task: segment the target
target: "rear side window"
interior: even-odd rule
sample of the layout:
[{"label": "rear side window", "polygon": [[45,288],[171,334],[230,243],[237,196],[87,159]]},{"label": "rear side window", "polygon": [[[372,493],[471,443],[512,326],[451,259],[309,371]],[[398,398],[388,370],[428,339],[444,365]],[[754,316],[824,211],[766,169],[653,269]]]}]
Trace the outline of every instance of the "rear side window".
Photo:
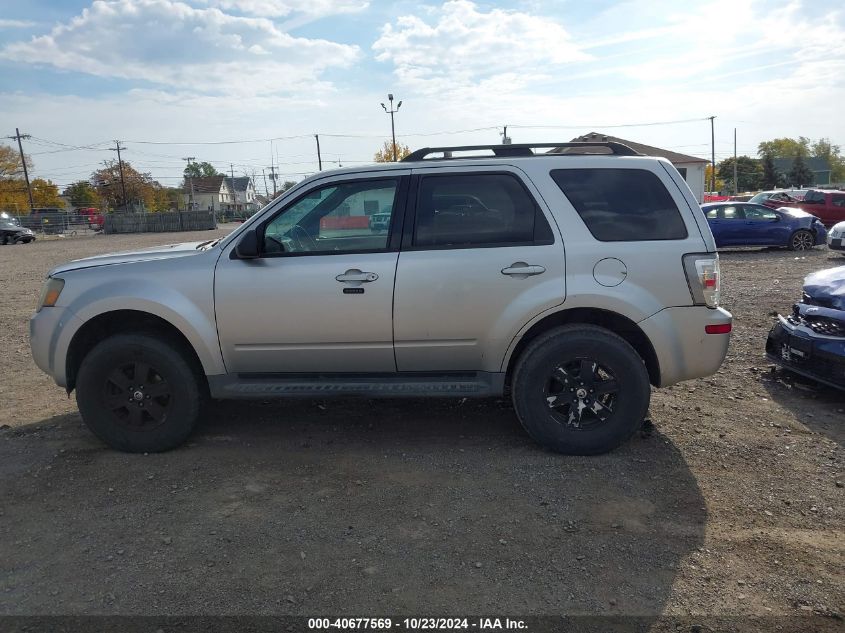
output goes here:
[{"label": "rear side window", "polygon": [[551,171],[551,176],[573,206],[594,237],[601,241],[634,241],[683,239],[687,237],[686,227],[676,205],[660,179],[650,171],[635,169],[560,169]]},{"label": "rear side window", "polygon": [[539,207],[520,181],[513,174],[487,174],[426,175],[421,178],[417,202],[413,244],[417,247],[468,247],[515,244],[553,243],[552,232]]}]

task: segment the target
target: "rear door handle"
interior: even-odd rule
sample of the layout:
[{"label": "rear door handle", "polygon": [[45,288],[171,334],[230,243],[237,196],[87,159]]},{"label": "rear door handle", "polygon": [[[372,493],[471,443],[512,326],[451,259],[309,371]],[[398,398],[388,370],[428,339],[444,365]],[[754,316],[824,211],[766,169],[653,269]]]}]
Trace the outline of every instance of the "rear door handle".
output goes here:
[{"label": "rear door handle", "polygon": [[350,269],[344,273],[336,276],[335,278],[338,282],[345,283],[353,282],[364,283],[372,282],[378,279],[378,273],[362,271],[357,269]]},{"label": "rear door handle", "polygon": [[501,273],[505,275],[513,276],[521,278],[544,273],[546,269],[542,266],[538,265],[530,265],[524,262],[515,262],[510,266],[502,269]]}]

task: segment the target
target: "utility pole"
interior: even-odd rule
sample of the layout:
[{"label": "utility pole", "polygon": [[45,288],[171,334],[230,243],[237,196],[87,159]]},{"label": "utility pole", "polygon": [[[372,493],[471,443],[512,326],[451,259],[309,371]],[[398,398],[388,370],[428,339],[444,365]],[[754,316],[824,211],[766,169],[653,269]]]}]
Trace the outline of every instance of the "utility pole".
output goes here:
[{"label": "utility pole", "polygon": [[711,116],[707,118],[709,118],[711,122],[711,174],[710,191],[713,192],[715,191],[715,143],[714,122],[715,116]]},{"label": "utility pole", "polygon": [[390,92],[388,95],[388,100],[390,104],[390,108],[386,107],[384,103],[380,103],[386,113],[390,114],[391,122],[391,131],[392,143],[393,159],[394,163],[398,161],[398,155],[395,137],[394,114],[398,111],[402,104],[401,99],[394,110],[393,105],[394,95]]},{"label": "utility pole", "polygon": [[17,142],[19,149],[20,158],[23,168],[29,201],[30,213],[33,211],[34,205],[30,183],[24,153],[23,153],[21,140],[30,138],[30,134],[21,134],[17,127],[15,136],[9,136],[4,138],[17,140]]},{"label": "utility pole", "polygon": [[268,168],[271,170],[271,179],[273,182],[273,198],[277,197],[276,196],[277,191],[276,182],[276,174],[274,165],[272,165]]},{"label": "utility pole", "polygon": [[112,150],[117,152],[119,164],[119,172],[121,184],[122,196],[122,200],[124,211],[128,211],[127,200],[124,176],[123,166],[121,154],[121,150],[126,150],[125,146],[121,147],[119,140],[115,140],[116,148]]},{"label": "utility pole", "polygon": [[734,130],[734,161],[733,168],[734,190],[734,195],[738,195],[737,162],[737,132],[735,127]]},{"label": "utility pole", "polygon": [[230,163],[230,167],[232,188],[234,203],[235,208],[237,208],[237,194],[235,184],[234,172],[233,168],[233,164]]},{"label": "utility pole", "polygon": [[262,169],[262,175],[265,188],[265,197],[269,197],[269,192],[266,180],[266,176],[265,171],[266,170]]},{"label": "utility pole", "polygon": [[[188,209],[189,211],[193,210],[194,202],[194,187],[193,180],[192,176],[186,175],[186,179],[190,184],[190,189]],[[189,167],[196,157],[183,157],[182,160],[185,160],[187,164],[187,167]]]},{"label": "utility pole", "polygon": [[502,144],[506,145],[512,143],[512,139],[507,135],[507,130],[508,126],[506,124],[503,128],[503,131],[501,135],[502,137]]},{"label": "utility pole", "polygon": [[319,135],[315,133],[316,146],[317,148],[318,166],[319,171],[322,171],[322,163],[320,146]]}]

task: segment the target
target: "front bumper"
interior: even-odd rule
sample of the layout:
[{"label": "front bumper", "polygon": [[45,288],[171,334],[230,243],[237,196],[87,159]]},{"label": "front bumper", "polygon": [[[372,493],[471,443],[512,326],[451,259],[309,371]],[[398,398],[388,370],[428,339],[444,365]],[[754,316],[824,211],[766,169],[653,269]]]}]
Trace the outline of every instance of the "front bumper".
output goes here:
[{"label": "front bumper", "polygon": [[82,321],[67,309],[62,307],[46,307],[32,315],[29,323],[30,345],[33,359],[38,367],[53,378],[58,386],[67,387],[65,361],[67,357],[67,352],[73,335],[82,324]]},{"label": "front bumper", "polygon": [[726,325],[732,323],[732,314],[721,308],[713,309],[703,306],[667,307],[638,324],[653,345],[658,360],[660,371],[660,387],[668,386],[682,381],[711,375],[719,369],[727,353],[731,334],[707,334],[705,328],[709,325]]},{"label": "front bumper", "polygon": [[807,327],[800,325],[792,325],[784,316],[778,315],[778,320],[769,333],[766,344],[766,355],[769,360],[793,372],[840,389],[845,389],[845,337],[819,335]]},{"label": "front bumper", "polygon": [[827,237],[827,245],[829,249],[834,250],[841,251],[845,251],[845,235],[841,235],[837,233],[837,237],[833,237],[832,233],[829,233]]}]

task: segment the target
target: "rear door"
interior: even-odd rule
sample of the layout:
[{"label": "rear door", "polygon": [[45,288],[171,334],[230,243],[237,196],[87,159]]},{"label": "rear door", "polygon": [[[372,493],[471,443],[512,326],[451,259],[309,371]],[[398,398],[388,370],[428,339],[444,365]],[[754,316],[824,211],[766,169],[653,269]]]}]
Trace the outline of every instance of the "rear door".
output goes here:
[{"label": "rear door", "polygon": [[409,199],[409,207],[397,269],[394,299],[394,346],[398,371],[445,371],[449,370],[498,371],[502,358],[490,350],[505,350],[519,327],[544,310],[564,302],[565,293],[565,271],[564,250],[555,225],[531,182],[518,170],[508,166],[415,168]]}]

